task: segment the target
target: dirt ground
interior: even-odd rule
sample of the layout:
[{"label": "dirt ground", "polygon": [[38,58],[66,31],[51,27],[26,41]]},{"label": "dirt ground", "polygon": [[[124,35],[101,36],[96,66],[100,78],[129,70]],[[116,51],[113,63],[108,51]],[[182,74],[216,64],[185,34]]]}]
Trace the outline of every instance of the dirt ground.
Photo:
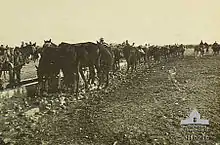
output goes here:
[{"label": "dirt ground", "polygon": [[[198,144],[213,145],[220,142],[220,97],[219,93],[220,85],[220,56],[207,56],[196,59],[191,56],[187,56],[183,59],[179,59],[171,60],[166,63],[161,63],[152,68],[149,68],[141,64],[135,73],[126,75],[123,70],[118,72],[111,82],[110,86],[107,90],[95,91],[83,95],[84,98],[76,101],[75,98],[66,94],[55,94],[45,97],[37,97],[15,96],[9,99],[3,99],[0,105],[0,110],[1,114],[0,121],[0,136],[4,142],[11,144],[22,145],[69,145],[74,144],[105,145],[134,145],[177,145]],[[189,142],[182,133],[181,128],[180,121],[186,118],[195,107],[198,110],[202,119],[208,119],[210,124],[209,137],[206,143]],[[169,81],[169,70],[176,67],[176,75],[174,75],[177,82]]]}]

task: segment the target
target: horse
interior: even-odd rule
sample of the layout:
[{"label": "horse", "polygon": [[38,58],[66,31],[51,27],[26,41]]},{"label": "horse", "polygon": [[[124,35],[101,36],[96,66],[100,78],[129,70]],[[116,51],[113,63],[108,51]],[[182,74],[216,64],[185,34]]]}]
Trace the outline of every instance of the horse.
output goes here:
[{"label": "horse", "polygon": [[33,44],[29,44],[23,47],[20,47],[19,50],[21,53],[24,59],[25,63],[29,63],[31,59],[33,59],[34,52],[36,51],[36,42]]},{"label": "horse", "polygon": [[43,51],[43,47],[37,46],[36,45],[35,50],[33,53],[32,58],[34,62],[34,63],[39,60],[40,56],[41,56]]},{"label": "horse", "polygon": [[[76,96],[78,97],[79,83],[80,63],[79,61],[78,54],[76,50],[78,49],[76,48],[75,48],[73,44],[65,43],[66,42],[62,42],[58,45],[59,51],[59,57],[58,55],[59,61],[59,69],[63,72],[64,78],[64,85],[67,89],[71,89],[72,91],[70,92],[76,92]],[[76,90],[74,89],[75,85],[76,83]]]},{"label": "horse", "polygon": [[136,50],[136,54],[138,63],[140,64],[141,62],[141,57],[142,59],[145,55],[145,52],[143,50],[141,46],[139,46],[135,48]]},{"label": "horse", "polygon": [[180,58],[184,58],[184,55],[185,49],[182,43],[178,48],[177,52],[178,50],[178,55]]},{"label": "horse", "polygon": [[105,46],[101,44],[97,41],[97,44],[100,50],[100,68],[102,75],[100,79],[99,85],[98,86],[98,90],[102,84],[104,79],[102,78],[106,78],[104,89],[108,87],[109,83],[109,78],[110,72],[113,68],[114,62],[114,53],[111,47]]},{"label": "horse", "polygon": [[194,48],[194,54],[195,58],[200,57],[202,57],[204,54],[204,50],[200,45],[196,45]]},{"label": "horse", "polygon": [[220,50],[220,45],[219,44],[215,42],[212,46],[213,54],[214,56],[219,54]]},{"label": "horse", "polygon": [[125,59],[127,63],[127,69],[126,73],[128,73],[128,72],[131,67],[131,71],[132,73],[135,68],[136,70],[137,60],[137,53],[135,48],[131,46],[127,45],[124,47],[123,48],[123,54]]},{"label": "horse", "polygon": [[159,46],[151,46],[149,49],[148,54],[149,52],[149,56],[153,57],[155,63],[160,62],[161,55],[161,51]]},{"label": "horse", "polygon": [[37,89],[37,93],[38,95],[45,91],[46,92],[48,93],[50,84],[49,82],[53,79],[57,77],[60,71],[59,64],[59,57],[58,46],[55,44],[51,42],[51,38],[50,40],[44,40],[43,49],[43,51],[42,51],[38,66],[36,66],[37,70],[38,82]]},{"label": "horse", "polygon": [[[94,84],[95,82],[95,68],[97,71],[97,75],[99,79],[100,77],[100,60],[101,56],[100,52],[100,48],[97,44],[90,42],[71,44],[66,43],[62,41],[60,45],[59,43],[61,59],[61,64],[63,67],[61,68],[64,74],[64,82],[70,86],[76,83],[76,88],[75,92],[78,97],[79,87],[79,72],[85,84],[85,90],[88,91],[88,84]],[[89,69],[89,76],[88,81],[86,78],[83,72],[83,68],[85,68],[86,67],[90,68]],[[73,79],[65,79],[65,75],[67,78],[69,77]],[[100,81],[101,80],[97,81],[100,82]]]},{"label": "horse", "polygon": [[205,42],[204,46],[206,50],[206,53],[209,53],[209,45]]},{"label": "horse", "polygon": [[120,60],[123,56],[122,57],[121,51],[118,45],[117,47],[112,50],[114,55],[114,61],[113,65],[114,69],[114,72],[120,69]]},{"label": "horse", "polygon": [[162,46],[160,50],[161,54],[161,57],[162,55],[167,62],[168,60],[169,55],[169,51],[168,47],[164,46]]}]

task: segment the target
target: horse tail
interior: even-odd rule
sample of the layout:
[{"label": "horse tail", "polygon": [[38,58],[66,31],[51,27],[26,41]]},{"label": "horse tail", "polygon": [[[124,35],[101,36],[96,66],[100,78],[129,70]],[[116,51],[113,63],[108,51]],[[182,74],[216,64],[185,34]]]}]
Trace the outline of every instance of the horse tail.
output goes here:
[{"label": "horse tail", "polygon": [[98,53],[97,64],[97,65],[100,69],[101,65],[101,55],[102,57],[101,49],[98,44],[97,55]]}]

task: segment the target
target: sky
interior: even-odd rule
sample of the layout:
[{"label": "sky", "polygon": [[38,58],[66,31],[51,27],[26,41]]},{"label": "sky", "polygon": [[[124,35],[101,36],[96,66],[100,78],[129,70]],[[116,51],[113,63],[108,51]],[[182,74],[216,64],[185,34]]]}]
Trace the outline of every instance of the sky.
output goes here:
[{"label": "sky", "polygon": [[0,30],[0,44],[2,44],[11,46],[20,45],[22,41],[28,42],[30,41],[35,42],[39,45],[43,44],[44,40],[52,39],[54,43],[58,44],[62,42],[75,43],[90,41],[94,42],[101,37],[103,37],[107,43],[121,43],[126,40],[137,45],[148,43],[153,44],[172,44],[176,43],[193,44],[198,44],[202,40],[211,43],[220,41],[220,7],[220,0],[0,0],[1,5],[0,12],[1,23]]}]

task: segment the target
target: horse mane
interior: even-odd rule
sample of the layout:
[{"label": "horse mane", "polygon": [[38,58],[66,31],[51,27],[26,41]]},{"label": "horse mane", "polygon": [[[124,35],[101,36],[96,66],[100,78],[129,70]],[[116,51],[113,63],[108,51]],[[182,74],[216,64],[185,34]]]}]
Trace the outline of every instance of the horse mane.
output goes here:
[{"label": "horse mane", "polygon": [[51,42],[51,43],[53,47],[57,47],[57,45],[55,43]]}]

